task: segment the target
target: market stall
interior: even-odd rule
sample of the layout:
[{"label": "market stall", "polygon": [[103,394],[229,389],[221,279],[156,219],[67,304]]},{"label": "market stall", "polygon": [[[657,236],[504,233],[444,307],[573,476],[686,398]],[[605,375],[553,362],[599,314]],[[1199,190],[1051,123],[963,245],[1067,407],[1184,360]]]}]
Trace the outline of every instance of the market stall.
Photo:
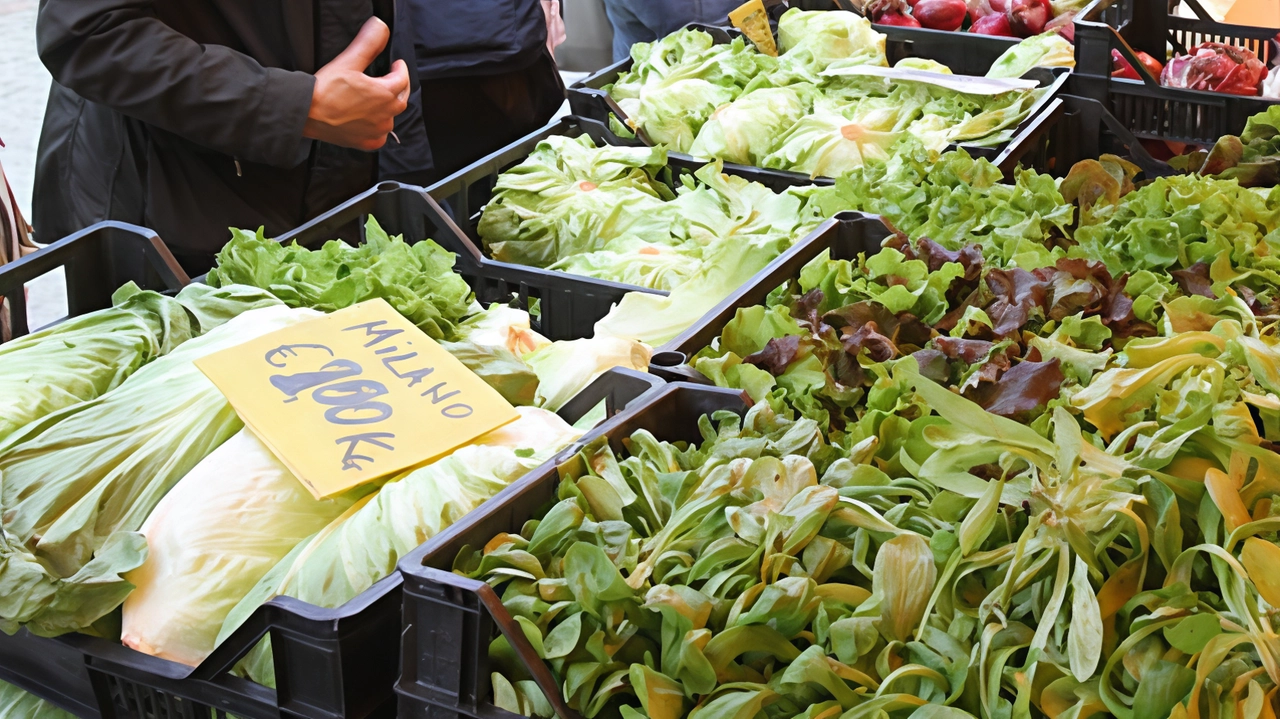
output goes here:
[{"label": "market stall", "polygon": [[[1272,97],[1277,30],[1171,17],[1163,3],[965,5],[963,21],[933,28],[934,0],[855,12],[756,3],[734,27],[688,27],[571,88],[575,113],[428,188],[385,182],[279,237],[236,228],[208,275],[189,279],[154,232],[108,222],[0,267],[14,337],[0,347],[0,679],[35,696],[14,695],[12,712],[67,711],[82,717],[434,717],[574,719],[1273,718],[1280,709],[1280,220],[1280,99]],[[26,326],[24,286],[57,266],[67,271],[69,318],[47,328]],[[1021,42],[962,30],[1037,11]],[[887,12],[927,27],[887,26]],[[1138,51],[1166,59],[1157,73]]]}]

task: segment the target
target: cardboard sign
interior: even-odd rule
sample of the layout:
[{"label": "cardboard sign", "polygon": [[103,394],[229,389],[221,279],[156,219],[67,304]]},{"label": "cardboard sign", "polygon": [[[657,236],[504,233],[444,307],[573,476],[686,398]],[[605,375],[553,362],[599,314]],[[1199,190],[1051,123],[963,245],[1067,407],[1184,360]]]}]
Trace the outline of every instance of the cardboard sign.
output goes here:
[{"label": "cardboard sign", "polygon": [[245,423],[317,498],[327,497],[372,480],[436,459],[488,432],[519,418],[515,409],[483,381],[380,298],[302,323],[197,360],[195,365],[218,386]]}]

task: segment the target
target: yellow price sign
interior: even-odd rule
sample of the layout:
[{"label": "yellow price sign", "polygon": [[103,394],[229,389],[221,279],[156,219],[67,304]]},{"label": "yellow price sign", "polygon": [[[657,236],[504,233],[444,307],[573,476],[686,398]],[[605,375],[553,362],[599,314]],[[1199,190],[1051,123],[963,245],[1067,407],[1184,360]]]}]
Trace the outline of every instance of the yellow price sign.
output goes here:
[{"label": "yellow price sign", "polygon": [[519,418],[517,412],[502,396],[380,298],[298,324],[197,360],[196,365],[223,393],[245,423],[318,499],[330,496],[375,479],[436,459],[488,432]]}]

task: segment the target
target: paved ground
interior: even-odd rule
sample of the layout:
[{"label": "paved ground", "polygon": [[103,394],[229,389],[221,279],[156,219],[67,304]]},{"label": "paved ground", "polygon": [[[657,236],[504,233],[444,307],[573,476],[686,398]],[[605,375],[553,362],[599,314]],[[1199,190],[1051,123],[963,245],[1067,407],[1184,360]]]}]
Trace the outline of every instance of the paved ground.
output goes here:
[{"label": "paved ground", "polygon": [[[49,75],[37,57],[35,39],[36,0],[0,0],[0,78],[0,132],[0,139],[7,145],[0,153],[0,161],[24,213],[29,217],[30,212],[36,150],[50,82]],[[29,287],[29,324],[34,327],[43,326],[65,315],[65,283],[60,271],[41,279]]]}]

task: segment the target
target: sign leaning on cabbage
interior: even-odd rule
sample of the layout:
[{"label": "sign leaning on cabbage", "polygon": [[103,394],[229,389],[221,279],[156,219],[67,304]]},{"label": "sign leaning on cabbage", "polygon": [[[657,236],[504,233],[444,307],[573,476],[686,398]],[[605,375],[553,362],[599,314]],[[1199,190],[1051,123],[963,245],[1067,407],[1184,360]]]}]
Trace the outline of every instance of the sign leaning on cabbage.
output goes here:
[{"label": "sign leaning on cabbage", "polygon": [[[49,635],[78,631],[122,640],[136,650],[196,665],[263,602],[282,594],[327,607],[338,607],[393,571],[397,559],[575,439],[580,433],[552,412],[610,367],[646,369],[651,350],[636,342],[610,338],[552,343],[531,330],[527,313],[507,307],[481,308],[452,268],[453,256],[431,241],[411,245],[387,237],[371,219],[366,244],[354,248],[334,241],[317,251],[282,246],[253,233],[237,232],[205,285],[190,285],[174,299],[128,286],[116,294],[116,305],[1,347],[0,458],[4,536],[0,541],[0,627]],[[201,356],[374,297],[382,297],[519,407],[519,419],[430,464],[355,489],[334,499],[316,500],[242,423],[214,385],[192,363]],[[265,684],[274,680],[266,646],[247,671]]]}]

